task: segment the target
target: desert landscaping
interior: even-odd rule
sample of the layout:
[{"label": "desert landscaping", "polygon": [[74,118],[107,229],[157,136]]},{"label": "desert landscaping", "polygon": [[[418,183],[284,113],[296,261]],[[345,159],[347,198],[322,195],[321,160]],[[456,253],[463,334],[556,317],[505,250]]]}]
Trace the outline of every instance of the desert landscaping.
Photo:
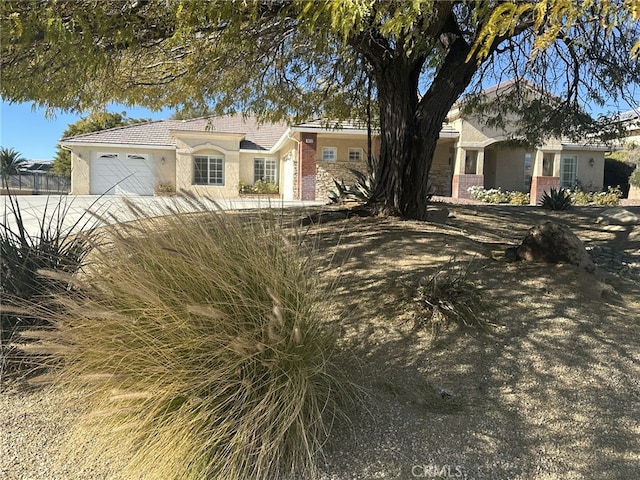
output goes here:
[{"label": "desert landscaping", "polygon": [[[640,401],[640,225],[613,225],[603,217],[606,207],[574,207],[568,211],[552,212],[533,207],[434,203],[435,208],[447,208],[449,216],[444,224],[371,217],[357,217],[308,227],[306,235],[321,260],[320,278],[327,288],[330,311],[326,327],[339,332],[338,364],[359,388],[358,400],[346,407],[349,420],[335,423],[318,463],[320,477],[327,480],[437,478],[494,479],[632,479],[640,469],[638,412]],[[72,428],[82,411],[66,401],[72,394],[15,380],[0,394],[0,430],[3,434],[0,471],[6,479],[122,478],[117,458],[101,464],[83,462],[83,445],[70,449]],[[481,298],[485,328],[443,326],[435,338],[432,329],[417,322],[416,294],[419,283],[439,271],[464,272],[465,281]],[[591,252],[597,266],[594,274],[575,266],[505,261],[504,250],[519,243],[530,227],[546,219],[568,226]],[[640,216],[640,207],[625,206],[627,213]]]}]

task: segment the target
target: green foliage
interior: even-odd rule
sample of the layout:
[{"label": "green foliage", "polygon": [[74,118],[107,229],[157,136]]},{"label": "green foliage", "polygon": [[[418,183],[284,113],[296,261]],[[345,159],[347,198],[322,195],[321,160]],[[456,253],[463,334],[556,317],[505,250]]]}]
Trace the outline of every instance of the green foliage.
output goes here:
[{"label": "green foliage", "polygon": [[347,187],[343,179],[339,181],[335,179],[334,180],[335,189],[328,192],[328,198],[330,202],[336,204],[341,203],[349,199],[349,187]]},{"label": "green foliage", "polygon": [[347,201],[354,201],[366,203],[370,201],[374,198],[374,193],[376,185],[375,174],[373,172],[366,174],[356,170],[349,169],[355,180],[352,185],[346,185],[344,179],[338,180],[334,179],[335,190],[328,191],[328,197],[331,203],[341,203]]},{"label": "green foliage", "polygon": [[421,279],[415,302],[416,309],[414,313],[414,329],[423,328],[429,328],[435,338],[446,328],[452,324],[464,327],[475,328],[473,327],[486,328],[487,322],[482,313],[486,310],[486,303],[483,298],[483,291],[471,280],[472,262],[464,266],[455,263],[452,259],[432,275]]},{"label": "green foliage", "polygon": [[[624,186],[628,184],[628,180],[633,170],[633,166],[635,162],[633,159],[640,151],[634,152],[631,150],[624,152],[619,161],[615,155],[605,156],[604,177],[604,186],[607,187]],[[616,153],[620,153],[624,151],[614,152]]]},{"label": "green foliage", "polygon": [[[72,204],[66,197],[50,208],[48,201],[38,221],[38,232],[31,232],[27,230],[18,199],[8,194],[3,220],[0,224],[0,294],[5,311],[0,314],[0,373],[17,366],[7,364],[15,352],[10,343],[16,333],[34,325],[48,324],[48,318],[35,318],[26,314],[11,312],[12,308],[18,307],[25,302],[37,302],[51,309],[50,295],[66,291],[69,284],[68,276],[79,271],[83,265],[95,239],[93,232],[86,230],[90,217],[82,217],[72,226],[65,228],[63,222]],[[86,229],[81,233],[73,233],[77,228]]]},{"label": "green foliage", "polygon": [[496,204],[505,203],[513,205],[529,205],[529,194],[527,193],[512,191],[502,191],[501,188],[491,189],[486,190],[484,187],[478,186],[471,186],[468,190],[472,197],[483,202]]},{"label": "green foliage", "polygon": [[[533,44],[532,57],[552,46],[555,42],[573,28],[579,25],[584,17],[607,18],[608,22],[604,24],[601,33],[606,38],[611,38],[620,33],[616,28],[628,21],[637,21],[640,11],[634,2],[627,2],[621,3],[614,0],[601,0],[595,4],[588,2],[575,2],[571,0],[540,0],[536,2],[504,2],[494,8],[488,7],[482,8],[491,8],[489,20],[477,39],[473,51],[480,61],[491,54],[491,47],[498,37],[514,35],[522,22],[530,22],[532,30],[535,34]],[[636,41],[631,47],[629,53],[636,56],[640,47],[640,41]]]},{"label": "green foliage", "polygon": [[250,195],[251,194],[274,195],[279,193],[279,185],[269,182],[265,182],[261,180],[257,180],[253,185],[249,185],[244,182],[240,182],[239,191],[240,194]]},{"label": "green foliage", "polygon": [[0,175],[13,175],[18,173],[18,167],[26,161],[19,152],[12,148],[0,147]]},{"label": "green foliage", "polygon": [[619,186],[613,187],[609,186],[605,192],[601,192],[593,194],[593,200],[596,205],[617,206],[623,194]]},{"label": "green foliage", "polygon": [[606,191],[600,192],[586,192],[582,190],[577,190],[570,193],[572,205],[586,205],[590,204],[601,205],[614,206],[619,204],[620,199],[624,194],[619,186],[613,187],[609,186]]},{"label": "green foliage", "polygon": [[[342,178],[340,181],[334,179],[335,190],[329,191],[328,196],[331,203],[340,203],[346,201],[355,201],[369,204],[376,201],[377,178],[374,170],[368,173],[364,173],[354,169],[349,169],[354,179],[354,184],[347,186]],[[435,194],[435,190],[432,186],[430,181],[428,181],[428,200]]]},{"label": "green foliage", "polygon": [[508,203],[512,205],[530,205],[530,194],[522,192],[513,191],[511,192],[507,192],[509,195],[509,199]]},{"label": "green foliage", "polygon": [[593,192],[585,192],[581,190],[576,191],[571,193],[572,205],[582,206],[587,205],[593,202]]},{"label": "green foliage", "polygon": [[633,90],[640,80],[637,62],[628,55],[638,46],[637,11],[630,3],[613,0],[580,3],[570,0],[517,1],[500,3],[421,0],[397,2],[369,0],[339,1],[230,2],[226,0],[149,2],[99,2],[84,0],[66,2],[50,0],[41,2],[0,2],[0,94],[9,101],[32,101],[41,106],[79,111],[102,108],[111,102],[155,108],[171,107],[190,112],[252,112],[262,119],[298,122],[314,118],[337,120],[366,118],[368,90],[378,113],[377,125],[381,127],[380,190],[385,210],[416,218],[426,214],[424,206],[431,158],[424,157],[434,150],[445,115],[463,93],[476,90],[490,81],[503,81],[503,71],[517,80],[537,81],[543,88],[516,89],[517,101],[505,99],[489,117],[505,123],[514,111],[522,116],[511,124],[519,137],[534,145],[550,135],[575,137],[605,132],[606,123],[591,120],[581,106],[585,98],[600,106]]},{"label": "green foliage", "polygon": [[569,191],[563,188],[557,189],[551,188],[549,193],[545,191],[538,205],[545,209],[554,210],[567,210],[572,204],[572,199]]},{"label": "green foliage", "polygon": [[629,183],[634,186],[636,187],[640,187],[640,163],[638,163],[629,178]]},{"label": "green foliage", "polygon": [[335,338],[322,327],[326,294],[319,286],[312,254],[301,246],[301,239],[287,237],[274,218],[252,219],[241,215],[210,212],[151,219],[141,216],[140,221],[108,229],[108,245],[96,254],[95,261],[83,277],[81,295],[58,297],[67,309],[55,318],[56,329],[42,336],[42,349],[50,351],[59,385],[87,392],[82,401],[92,413],[79,433],[100,439],[87,455],[116,455],[127,464],[122,478],[206,479],[236,479],[313,478],[314,457],[320,452],[335,413],[336,400],[345,386],[331,364]]},{"label": "green foliage", "polygon": [[[119,113],[103,112],[95,112],[73,123],[69,124],[67,128],[62,134],[63,138],[66,138],[87,133],[148,121],[147,119],[132,119],[126,117],[126,112]],[[70,177],[71,173],[71,152],[58,146],[56,152],[53,163],[53,171],[58,174]]]},{"label": "green foliage", "polygon": [[357,200],[366,203],[374,200],[375,193],[377,186],[377,180],[375,170],[365,174],[354,169],[349,169],[355,179],[354,184],[349,188],[348,194],[352,195]]}]

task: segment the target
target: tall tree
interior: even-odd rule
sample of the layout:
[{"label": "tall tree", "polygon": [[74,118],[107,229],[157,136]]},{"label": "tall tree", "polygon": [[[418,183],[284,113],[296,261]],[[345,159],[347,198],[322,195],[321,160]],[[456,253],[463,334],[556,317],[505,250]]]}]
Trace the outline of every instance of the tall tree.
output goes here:
[{"label": "tall tree", "polygon": [[19,152],[12,148],[4,147],[0,147],[0,175],[13,175],[18,173],[18,167],[26,162],[26,160]]},{"label": "tall tree", "polygon": [[[465,91],[477,91],[485,78],[526,78],[555,94],[553,101],[540,100],[524,111],[522,132],[530,142],[544,134],[576,134],[578,125],[597,133],[601,128],[580,107],[585,100],[602,104],[609,98],[623,95],[640,80],[640,70],[635,55],[638,51],[640,2],[636,0],[529,0],[389,1],[361,0],[197,1],[183,0],[100,2],[89,0],[32,1],[2,3],[0,94],[13,101],[32,100],[46,107],[83,110],[114,101],[156,108],[167,106],[199,110],[211,105],[217,113],[249,109],[263,118],[300,120],[320,116],[334,119],[365,116],[368,80],[373,80],[381,138],[376,197],[380,209],[412,218],[426,218],[427,181],[440,129],[451,107]],[[499,122],[514,100],[503,101],[493,121]]]},{"label": "tall tree", "polygon": [[[62,135],[64,138],[106,129],[148,121],[148,119],[137,119],[127,118],[126,112],[119,113],[105,112],[94,112],[69,125]],[[58,146],[56,152],[53,163],[53,170],[56,174],[71,176],[71,152]]]}]

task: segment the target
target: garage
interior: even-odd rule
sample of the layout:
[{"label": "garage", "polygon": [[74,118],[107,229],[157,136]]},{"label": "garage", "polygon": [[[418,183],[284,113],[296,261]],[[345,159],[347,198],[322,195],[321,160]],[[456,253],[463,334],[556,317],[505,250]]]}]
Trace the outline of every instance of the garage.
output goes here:
[{"label": "garage", "polygon": [[126,153],[99,153],[91,160],[90,177],[90,193],[98,195],[153,195],[154,191],[155,178],[154,161],[145,155]]}]

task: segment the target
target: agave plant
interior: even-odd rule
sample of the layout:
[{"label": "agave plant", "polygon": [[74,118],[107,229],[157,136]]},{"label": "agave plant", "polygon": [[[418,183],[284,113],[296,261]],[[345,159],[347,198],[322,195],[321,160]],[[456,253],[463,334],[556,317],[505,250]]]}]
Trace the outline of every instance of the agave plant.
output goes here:
[{"label": "agave plant", "polygon": [[350,171],[354,176],[356,180],[355,184],[349,189],[349,193],[355,197],[356,199],[366,203],[373,201],[377,184],[376,176],[374,171],[366,174],[354,169],[350,169]]},{"label": "agave plant", "polygon": [[335,190],[331,190],[328,192],[328,196],[330,203],[336,204],[341,203],[346,200],[349,196],[350,189],[345,185],[344,180],[337,181],[339,180],[334,179],[334,183],[336,188]]},{"label": "agave plant", "polygon": [[566,189],[562,188],[559,189],[551,188],[549,194],[545,191],[539,203],[539,206],[551,210],[566,210],[572,205],[572,201],[570,193]]}]

